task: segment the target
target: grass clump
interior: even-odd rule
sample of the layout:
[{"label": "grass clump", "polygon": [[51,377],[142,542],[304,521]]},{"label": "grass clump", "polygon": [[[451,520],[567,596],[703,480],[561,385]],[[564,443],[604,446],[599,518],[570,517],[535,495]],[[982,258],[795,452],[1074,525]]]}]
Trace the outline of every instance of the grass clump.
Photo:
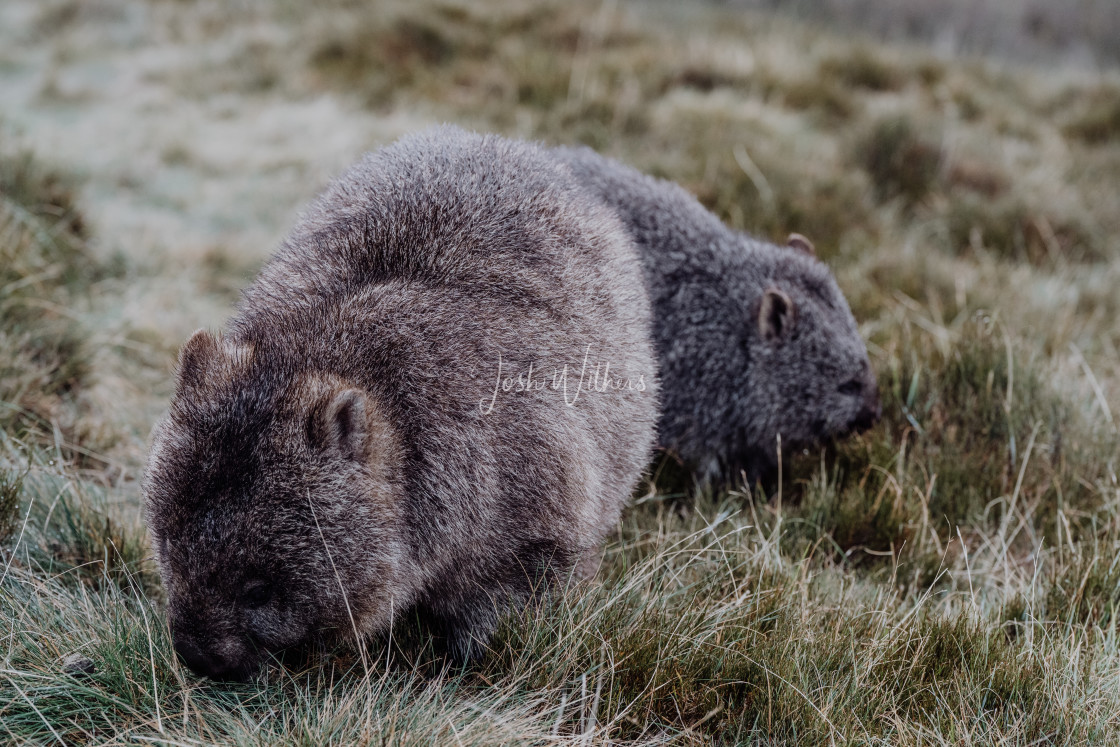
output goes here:
[{"label": "grass clump", "polygon": [[65,425],[74,418],[66,403],[89,377],[91,352],[86,348],[86,337],[66,308],[81,295],[98,273],[85,244],[84,220],[75,206],[73,185],[66,179],[43,167],[27,153],[0,153],[0,426],[37,429],[53,423]]},{"label": "grass clump", "polygon": [[59,173],[45,168],[27,151],[8,152],[6,147],[0,170],[0,194],[6,211],[20,217],[33,217],[46,222],[46,226],[33,224],[24,226],[24,230],[39,234],[45,227],[45,235],[38,236],[49,258],[66,260],[68,251],[74,250],[74,241],[85,238],[86,232],[84,217],[76,206],[73,180]]},{"label": "grass clump", "polygon": [[0,546],[4,545],[13,535],[17,526],[23,482],[23,475],[17,471],[7,468],[0,468]]},{"label": "grass clump", "polygon": [[[947,348],[930,339],[899,349],[880,378],[885,422],[869,434],[840,444],[833,462],[810,458],[794,464],[791,514],[799,523],[788,535],[791,552],[799,553],[827,538],[825,544],[858,561],[874,563],[884,555],[896,561],[900,552],[914,561],[915,579],[928,583],[928,573],[963,526],[1008,545],[1042,540],[1054,543],[1063,532],[1091,539],[1094,522],[1086,519],[1106,505],[1108,490],[1088,477],[1105,475],[1120,446],[1117,435],[1088,421],[1074,402],[1053,388],[1036,360],[1017,346],[991,321],[971,322]],[[1020,529],[1017,516],[1026,509],[1032,513],[1029,533]]]},{"label": "grass clump", "polygon": [[980,160],[963,158],[954,160],[950,165],[948,174],[946,179],[949,189],[962,189],[989,199],[998,197],[1005,193],[1010,186],[1006,174],[1001,170]]},{"label": "grass clump", "polygon": [[1075,219],[1049,216],[1046,211],[1032,207],[1022,200],[1011,196],[994,199],[975,194],[957,193],[950,198],[944,220],[950,249],[957,253],[980,252],[987,251],[1007,260],[1038,265],[1062,266],[1070,263],[1099,261],[1109,258],[1108,247]]},{"label": "grass clump", "polygon": [[791,82],[785,86],[782,92],[782,100],[785,105],[798,110],[807,110],[819,113],[826,119],[845,121],[851,119],[857,111],[858,104],[847,90],[826,78],[813,78]]},{"label": "grass clump", "polygon": [[940,170],[941,156],[939,147],[922,136],[907,117],[892,117],[878,122],[856,143],[855,160],[870,176],[879,200],[900,199],[909,206],[924,199],[935,186]]},{"label": "grass clump", "polygon": [[1080,141],[1086,144],[1096,146],[1120,142],[1120,89],[1112,88],[1103,88],[1088,97],[1088,103],[1084,110],[1064,126],[1063,131],[1067,137]]},{"label": "grass clump", "polygon": [[364,92],[367,102],[372,106],[388,103],[394,91],[417,84],[419,77],[437,72],[437,68],[462,52],[441,27],[431,20],[406,16],[388,22],[364,23],[335,32],[319,43],[311,55],[310,64],[325,78]]},{"label": "grass clump", "polygon": [[673,72],[662,84],[662,91],[666,92],[678,87],[697,90],[708,94],[718,88],[741,88],[748,82],[743,76],[711,67],[691,64]]},{"label": "grass clump", "polygon": [[0,461],[13,465],[0,472],[0,498],[6,498],[16,508],[13,521],[21,522],[18,542],[11,552],[12,560],[20,566],[70,582],[80,582],[96,588],[107,582],[125,586],[137,584],[141,590],[158,598],[158,579],[150,562],[150,549],[138,514],[131,508],[113,503],[108,490],[96,480],[84,478],[56,451],[48,451],[32,442],[21,442],[0,434]]},{"label": "grass clump", "polygon": [[[470,94],[479,87],[503,103],[548,109],[567,96],[574,57],[581,39],[581,9],[552,3],[537,6],[491,2],[480,8],[446,5],[421,14],[398,6],[377,14],[360,14],[322,32],[308,60],[324,84],[362,95],[371,108],[423,97],[433,102]],[[516,56],[518,71],[506,67]]]},{"label": "grass clump", "polygon": [[820,62],[818,71],[821,78],[834,80],[851,89],[861,89],[874,92],[886,92],[897,91],[906,84],[906,73],[869,48],[858,45],[844,54],[826,58]]},{"label": "grass clump", "polygon": [[1090,543],[1057,574],[1045,596],[1043,604],[1048,618],[1076,625],[1092,625],[1105,628],[1115,624],[1117,613],[1120,609],[1120,557],[1114,552],[1114,548],[1094,542]]}]

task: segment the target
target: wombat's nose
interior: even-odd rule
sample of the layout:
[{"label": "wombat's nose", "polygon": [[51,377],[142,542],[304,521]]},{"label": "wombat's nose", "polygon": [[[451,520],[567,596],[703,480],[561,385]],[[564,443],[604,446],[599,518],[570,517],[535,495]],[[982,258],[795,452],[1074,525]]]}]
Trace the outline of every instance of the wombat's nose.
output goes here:
[{"label": "wombat's nose", "polygon": [[203,651],[192,641],[177,635],[174,640],[174,647],[181,660],[193,671],[199,674],[207,675],[216,668],[214,659]]},{"label": "wombat's nose", "polygon": [[853,429],[857,431],[864,431],[870,429],[881,419],[882,413],[881,403],[877,383],[873,382],[866,388],[862,406],[853,421]]},{"label": "wombat's nose", "polygon": [[878,422],[882,416],[882,409],[879,389],[876,382],[868,390],[868,404],[872,414],[873,420],[873,424]]},{"label": "wombat's nose", "polygon": [[227,661],[221,657],[202,650],[193,640],[180,636],[174,636],[174,647],[181,660],[195,673],[220,681],[243,681],[249,678],[251,671],[244,661]]}]

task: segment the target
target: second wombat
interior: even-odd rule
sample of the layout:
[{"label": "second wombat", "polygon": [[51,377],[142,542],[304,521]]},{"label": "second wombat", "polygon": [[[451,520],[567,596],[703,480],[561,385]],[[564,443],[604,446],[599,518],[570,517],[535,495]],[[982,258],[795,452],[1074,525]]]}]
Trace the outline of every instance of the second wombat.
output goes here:
[{"label": "second wombat", "polygon": [[777,466],[779,445],[786,452],[870,427],[881,417],[878,390],[865,346],[846,301],[828,268],[813,256],[812,247],[804,237],[793,235],[789,247],[779,247],[729,229],[681,187],[646,175],[587,149],[560,148],[555,151],[593,193],[614,207],[638,245],[654,315],[654,335],[661,381],[662,412],[659,427],[659,446],[678,456],[703,481],[735,479],[745,473],[749,482],[768,475]]}]

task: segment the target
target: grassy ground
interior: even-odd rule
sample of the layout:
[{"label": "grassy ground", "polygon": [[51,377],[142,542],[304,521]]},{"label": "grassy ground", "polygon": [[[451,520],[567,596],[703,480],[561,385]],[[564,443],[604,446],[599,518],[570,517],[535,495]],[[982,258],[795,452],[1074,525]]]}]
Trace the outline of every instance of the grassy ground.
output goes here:
[{"label": "grassy ground", "polygon": [[[940,59],[918,48],[872,44],[759,15],[651,4],[468,2],[330,3],[312,12],[295,3],[49,2],[0,5],[0,304],[0,742],[52,743],[464,743],[1108,744],[1120,729],[1120,293],[1120,76]],[[148,429],[167,400],[175,348],[196,326],[216,325],[305,201],[357,153],[436,120],[557,142],[582,142],[685,185],[732,225],[777,238],[793,230],[809,235],[835,271],[861,323],[883,389],[885,421],[866,435],[820,453],[795,454],[775,491],[741,490],[684,500],[653,479],[610,542],[602,575],[506,622],[484,662],[468,671],[437,671],[418,648],[373,641],[367,655],[322,647],[292,655],[251,685],[217,685],[194,677],[175,662],[139,515],[137,483]]]}]

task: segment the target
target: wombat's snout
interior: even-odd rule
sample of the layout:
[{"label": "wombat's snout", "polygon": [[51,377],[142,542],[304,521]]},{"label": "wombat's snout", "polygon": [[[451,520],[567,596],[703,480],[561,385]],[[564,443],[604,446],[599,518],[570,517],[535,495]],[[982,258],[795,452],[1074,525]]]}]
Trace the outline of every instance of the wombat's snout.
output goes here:
[{"label": "wombat's snout", "polygon": [[195,673],[220,681],[242,682],[249,679],[256,669],[251,657],[245,652],[225,657],[219,652],[205,650],[189,637],[173,633],[174,647],[181,660]]},{"label": "wombat's snout", "polygon": [[871,429],[881,418],[882,412],[879,389],[873,373],[864,388],[864,397],[860,408],[852,422],[851,427],[852,432],[861,432]]}]

